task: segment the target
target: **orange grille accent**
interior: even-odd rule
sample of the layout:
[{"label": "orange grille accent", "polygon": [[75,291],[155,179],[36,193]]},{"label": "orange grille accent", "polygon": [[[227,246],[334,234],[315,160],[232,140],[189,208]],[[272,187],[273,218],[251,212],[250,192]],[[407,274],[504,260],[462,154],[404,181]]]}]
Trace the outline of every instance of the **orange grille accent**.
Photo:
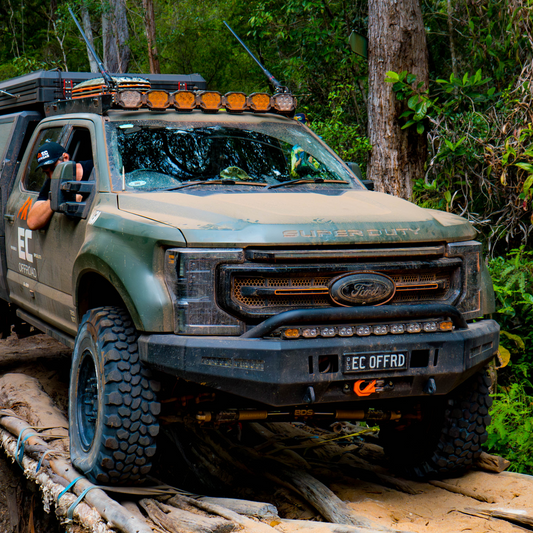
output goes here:
[{"label": "orange grille accent", "polygon": [[[340,274],[336,273],[328,277],[309,277],[297,276],[276,277],[272,276],[258,277],[249,277],[245,275],[237,275],[233,277],[232,290],[232,300],[245,311],[247,307],[250,311],[271,308],[325,307],[335,305],[329,297],[328,287],[329,281]],[[436,271],[432,272],[386,273],[396,283],[396,293],[390,303],[435,301],[444,300],[448,297],[451,286],[451,272]],[[248,294],[255,290],[270,289],[267,294]]]}]

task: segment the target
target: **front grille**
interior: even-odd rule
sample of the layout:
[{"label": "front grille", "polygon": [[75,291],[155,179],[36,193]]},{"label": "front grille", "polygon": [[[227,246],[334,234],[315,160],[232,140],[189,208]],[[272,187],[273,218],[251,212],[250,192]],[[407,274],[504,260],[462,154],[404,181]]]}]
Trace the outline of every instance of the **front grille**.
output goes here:
[{"label": "front grille", "polygon": [[221,289],[218,293],[222,298],[221,305],[242,318],[265,318],[286,310],[306,308],[324,308],[337,306],[330,297],[328,286],[332,279],[345,274],[367,272],[376,272],[390,276],[396,285],[396,293],[388,305],[422,302],[427,303],[431,302],[453,304],[460,293],[460,260],[443,258],[435,261],[418,261],[381,264],[363,263],[335,265],[260,265],[247,263],[222,267],[219,279]]}]

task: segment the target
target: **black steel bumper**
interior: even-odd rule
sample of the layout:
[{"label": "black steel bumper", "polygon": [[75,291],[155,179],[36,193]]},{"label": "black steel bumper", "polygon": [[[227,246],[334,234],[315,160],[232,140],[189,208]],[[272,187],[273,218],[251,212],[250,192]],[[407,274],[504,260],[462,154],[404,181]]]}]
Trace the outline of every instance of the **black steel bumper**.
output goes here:
[{"label": "black steel bumper", "polygon": [[[436,385],[436,394],[447,394],[492,358],[498,349],[499,327],[494,320],[483,320],[449,332],[338,338],[322,338],[294,340],[236,337],[210,337],[163,334],[142,335],[139,339],[140,356],[142,361],[157,370],[226,392],[273,406],[298,405],[308,403],[310,386],[318,403],[344,402],[358,400],[373,400],[427,395],[428,379],[433,378]],[[343,365],[345,354],[407,354],[407,364],[405,369],[356,372],[347,372]],[[354,383],[359,380],[384,380],[383,390],[361,398],[354,391]]]}]

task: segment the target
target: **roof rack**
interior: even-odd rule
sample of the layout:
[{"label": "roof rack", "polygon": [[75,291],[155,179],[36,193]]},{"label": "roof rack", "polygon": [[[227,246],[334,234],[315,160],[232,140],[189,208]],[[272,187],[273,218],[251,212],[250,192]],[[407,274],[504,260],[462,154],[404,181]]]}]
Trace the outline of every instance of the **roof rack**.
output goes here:
[{"label": "roof rack", "polygon": [[[72,97],[72,90],[77,84],[100,77],[97,73],[75,72],[63,72],[59,70],[45,71],[42,70],[0,82],[0,115],[25,110],[33,110],[43,112],[45,105],[60,100],[70,101]],[[111,74],[117,77],[141,77],[150,81],[152,89],[157,89],[169,91],[176,91],[182,89],[195,90],[206,90],[206,82],[203,77],[197,74],[187,75],[157,74]]]}]

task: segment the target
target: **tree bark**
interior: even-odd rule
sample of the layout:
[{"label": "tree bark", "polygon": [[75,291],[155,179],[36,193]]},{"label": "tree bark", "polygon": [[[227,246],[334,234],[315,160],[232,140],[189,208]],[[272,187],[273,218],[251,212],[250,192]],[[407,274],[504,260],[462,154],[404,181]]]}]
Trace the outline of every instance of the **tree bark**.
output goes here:
[{"label": "tree bark", "polygon": [[126,9],[125,0],[111,0],[103,2],[102,25],[103,44],[104,54],[104,65],[109,72],[116,73],[123,73],[127,72],[131,53],[127,41],[129,38],[129,34],[126,15]]},{"label": "tree bark", "polygon": [[148,52],[150,68],[150,72],[153,74],[160,74],[160,66],[156,41],[156,33],[154,9],[153,4],[153,0],[143,0],[143,5],[145,12],[145,16],[146,32],[148,44]]},{"label": "tree bark", "polygon": [[[85,33],[89,42],[94,50],[94,41],[90,16],[86,4],[82,2],[81,7],[81,15]],[[87,46],[87,52],[89,60],[90,68],[90,72],[95,73],[99,72],[98,64]]]},{"label": "tree bark", "polygon": [[369,0],[369,134],[372,147],[368,171],[368,178],[374,181],[376,190],[408,199],[412,194],[414,180],[424,177],[424,165],[426,157],[426,134],[419,135],[413,127],[401,130],[404,120],[399,118],[406,107],[406,103],[397,100],[392,88],[393,84],[385,82],[386,71],[405,72],[416,74],[417,82],[423,81],[425,89],[428,83],[428,56],[425,32],[419,0]]}]

